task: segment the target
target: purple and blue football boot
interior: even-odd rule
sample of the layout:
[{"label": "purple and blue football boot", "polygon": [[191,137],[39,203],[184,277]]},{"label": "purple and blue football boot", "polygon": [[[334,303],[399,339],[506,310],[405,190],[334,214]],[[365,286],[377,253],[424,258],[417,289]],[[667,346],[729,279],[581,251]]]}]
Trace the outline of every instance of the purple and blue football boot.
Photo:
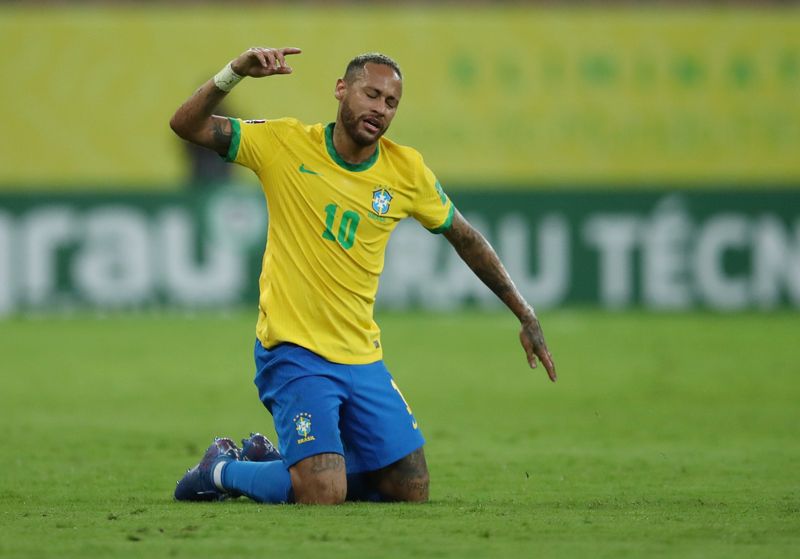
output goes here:
[{"label": "purple and blue football boot", "polygon": [[265,462],[278,460],[282,460],[282,456],[272,443],[263,435],[259,433],[251,433],[249,438],[242,439],[242,448],[239,454],[240,461]]},{"label": "purple and blue football boot", "polygon": [[239,459],[240,450],[230,438],[215,438],[214,442],[208,447],[199,464],[189,470],[177,484],[174,494],[175,499],[179,501],[221,501],[233,496],[219,489],[213,481],[213,470],[221,461],[228,462]]}]

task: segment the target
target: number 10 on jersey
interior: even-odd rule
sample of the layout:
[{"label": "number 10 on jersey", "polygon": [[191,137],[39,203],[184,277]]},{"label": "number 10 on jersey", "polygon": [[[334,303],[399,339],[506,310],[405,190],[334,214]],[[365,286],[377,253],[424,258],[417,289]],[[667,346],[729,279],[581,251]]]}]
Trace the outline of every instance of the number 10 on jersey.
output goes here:
[{"label": "number 10 on jersey", "polygon": [[342,213],[337,235],[333,235],[334,226],[339,208],[334,204],[325,205],[326,221],[326,229],[322,234],[322,238],[332,241],[337,241],[344,249],[349,249],[353,246],[358,225],[361,217],[356,212],[348,210]]}]

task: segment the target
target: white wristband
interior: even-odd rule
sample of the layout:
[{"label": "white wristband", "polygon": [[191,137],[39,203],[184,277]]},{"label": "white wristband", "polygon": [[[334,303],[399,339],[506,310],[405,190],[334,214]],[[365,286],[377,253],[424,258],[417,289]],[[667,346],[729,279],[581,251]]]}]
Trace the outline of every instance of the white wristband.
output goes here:
[{"label": "white wristband", "polygon": [[213,80],[217,88],[225,92],[231,91],[244,77],[237,74],[232,68],[231,63],[227,63],[214,77]]}]

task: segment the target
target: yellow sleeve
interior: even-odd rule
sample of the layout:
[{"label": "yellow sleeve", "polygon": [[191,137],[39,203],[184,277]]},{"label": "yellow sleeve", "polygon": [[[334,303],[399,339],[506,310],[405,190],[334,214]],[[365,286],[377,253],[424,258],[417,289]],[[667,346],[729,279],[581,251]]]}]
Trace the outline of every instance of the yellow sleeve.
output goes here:
[{"label": "yellow sleeve", "polygon": [[421,172],[418,173],[418,189],[411,215],[432,233],[438,234],[447,231],[452,225],[454,206],[449,198],[445,193],[432,171],[420,159]]},{"label": "yellow sleeve", "polygon": [[226,157],[227,161],[236,163],[252,170],[258,174],[262,168],[270,164],[276,157],[282,147],[275,130],[273,129],[275,125],[273,121],[258,120],[244,120],[233,118],[229,118],[232,128],[231,143]]}]

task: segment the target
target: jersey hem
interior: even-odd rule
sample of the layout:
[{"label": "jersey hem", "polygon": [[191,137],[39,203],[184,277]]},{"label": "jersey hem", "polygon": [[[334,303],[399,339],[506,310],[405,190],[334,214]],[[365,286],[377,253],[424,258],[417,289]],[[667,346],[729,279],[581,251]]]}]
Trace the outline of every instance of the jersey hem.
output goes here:
[{"label": "jersey hem", "polygon": [[278,340],[272,340],[267,344],[258,331],[258,325],[256,338],[264,349],[270,351],[279,345],[284,344],[291,344],[306,350],[331,363],[342,365],[368,365],[383,360],[383,353],[382,348],[373,353],[356,356],[349,354],[340,354],[332,353],[314,348],[312,344],[305,343],[300,341]]}]

